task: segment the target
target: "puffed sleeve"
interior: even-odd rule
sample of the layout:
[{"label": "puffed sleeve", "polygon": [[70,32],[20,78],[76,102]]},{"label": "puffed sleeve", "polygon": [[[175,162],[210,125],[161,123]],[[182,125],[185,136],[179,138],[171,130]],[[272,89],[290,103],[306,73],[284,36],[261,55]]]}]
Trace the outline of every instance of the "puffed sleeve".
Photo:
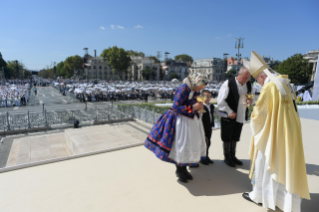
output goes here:
[{"label": "puffed sleeve", "polygon": [[191,113],[193,112],[192,107],[191,105],[187,106],[185,103],[189,96],[189,92],[187,89],[187,85],[182,85],[176,90],[176,94],[175,94],[173,106],[172,108],[178,113]]}]

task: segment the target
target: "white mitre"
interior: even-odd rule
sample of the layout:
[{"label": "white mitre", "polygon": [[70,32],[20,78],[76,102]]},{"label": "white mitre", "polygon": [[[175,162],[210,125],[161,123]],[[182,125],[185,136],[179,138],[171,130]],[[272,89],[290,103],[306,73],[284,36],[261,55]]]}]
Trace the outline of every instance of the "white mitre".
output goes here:
[{"label": "white mitre", "polygon": [[274,82],[282,97],[282,98],[286,98],[287,96],[286,90],[278,78],[277,78],[269,71],[269,67],[268,66],[264,61],[256,52],[252,51],[250,61],[244,60],[243,63],[244,67],[248,69],[248,70],[255,79],[261,72],[264,72],[271,81]]}]

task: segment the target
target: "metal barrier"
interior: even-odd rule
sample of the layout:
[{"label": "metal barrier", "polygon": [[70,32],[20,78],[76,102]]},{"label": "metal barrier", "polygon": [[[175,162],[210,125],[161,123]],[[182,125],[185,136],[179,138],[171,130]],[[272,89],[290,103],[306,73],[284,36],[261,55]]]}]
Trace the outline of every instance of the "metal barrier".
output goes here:
[{"label": "metal barrier", "polygon": [[133,117],[129,114],[124,112],[123,113],[122,108],[109,106],[103,107],[98,107],[82,110],[69,110],[51,111],[47,111],[46,109],[42,112],[37,113],[28,111],[26,114],[10,114],[8,111],[5,115],[0,115],[0,132],[4,132],[11,131],[33,129],[47,127],[51,127],[55,125],[68,124],[73,124],[75,120],[79,120],[81,124],[82,123],[86,123],[91,124],[95,122],[112,121],[119,121],[123,119],[129,119]]},{"label": "metal barrier", "polygon": [[[158,119],[163,115],[154,111],[156,110],[149,110],[138,105],[133,105],[135,104],[130,105],[126,104],[127,105],[119,105],[118,107],[121,112],[125,114],[131,115],[132,119],[133,118],[139,119],[143,121],[151,124],[155,124]],[[220,117],[216,116],[214,116],[215,120],[215,128],[220,128]]]}]

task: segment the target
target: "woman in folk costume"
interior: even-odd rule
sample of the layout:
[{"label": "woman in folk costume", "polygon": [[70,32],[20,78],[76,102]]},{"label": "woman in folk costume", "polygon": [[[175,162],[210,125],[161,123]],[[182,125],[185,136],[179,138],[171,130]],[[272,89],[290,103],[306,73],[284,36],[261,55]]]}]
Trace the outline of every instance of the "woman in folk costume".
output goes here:
[{"label": "woman in folk costume", "polygon": [[275,210],[276,206],[286,212],[301,212],[301,198],[310,199],[304,154],[300,120],[298,114],[298,110],[295,103],[296,96],[290,84],[290,81],[286,75],[279,75],[275,77],[261,57],[257,53],[252,52],[250,64],[244,60],[244,65],[248,68],[250,73],[262,87],[261,91],[251,116],[251,123],[252,137],[250,149],[251,166],[249,176],[252,180],[253,188],[252,192],[243,194],[244,199],[257,203],[261,203],[264,208],[268,208]]},{"label": "woman in folk costume", "polygon": [[149,134],[145,142],[145,147],[152,151],[159,159],[176,164],[176,173],[180,182],[186,183],[193,178],[187,170],[187,166],[192,166],[197,165],[201,157],[206,155],[206,146],[203,127],[198,110],[203,109],[203,103],[197,102],[196,98],[199,94],[199,91],[205,87],[208,81],[207,76],[197,73],[195,74],[191,74],[183,80],[183,84],[176,90],[173,106],[168,110],[159,118]]}]

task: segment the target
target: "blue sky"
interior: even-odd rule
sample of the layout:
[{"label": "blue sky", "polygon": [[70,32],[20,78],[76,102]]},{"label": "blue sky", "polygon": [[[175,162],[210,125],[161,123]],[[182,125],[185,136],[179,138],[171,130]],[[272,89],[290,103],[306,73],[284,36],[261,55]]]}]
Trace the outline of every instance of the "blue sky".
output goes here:
[{"label": "blue sky", "polygon": [[172,57],[178,54],[190,54],[194,59],[214,57],[222,57],[224,53],[228,53],[232,56],[236,55],[235,38],[240,37],[245,38],[242,56],[249,57],[252,49],[261,55],[270,56],[279,60],[283,60],[296,53],[305,53],[310,50],[319,49],[319,0],[244,0],[240,1],[204,0],[118,0],[114,1],[102,0],[50,0],[0,0],[0,16],[1,20],[0,31],[0,50],[5,60],[20,60],[30,69],[41,69],[54,62],[63,61],[66,57],[77,54],[83,56],[83,48],[88,47],[91,55],[97,50],[98,55],[106,48],[116,45],[125,49],[130,49],[143,52],[147,55],[155,55],[157,51],[170,52]]}]

